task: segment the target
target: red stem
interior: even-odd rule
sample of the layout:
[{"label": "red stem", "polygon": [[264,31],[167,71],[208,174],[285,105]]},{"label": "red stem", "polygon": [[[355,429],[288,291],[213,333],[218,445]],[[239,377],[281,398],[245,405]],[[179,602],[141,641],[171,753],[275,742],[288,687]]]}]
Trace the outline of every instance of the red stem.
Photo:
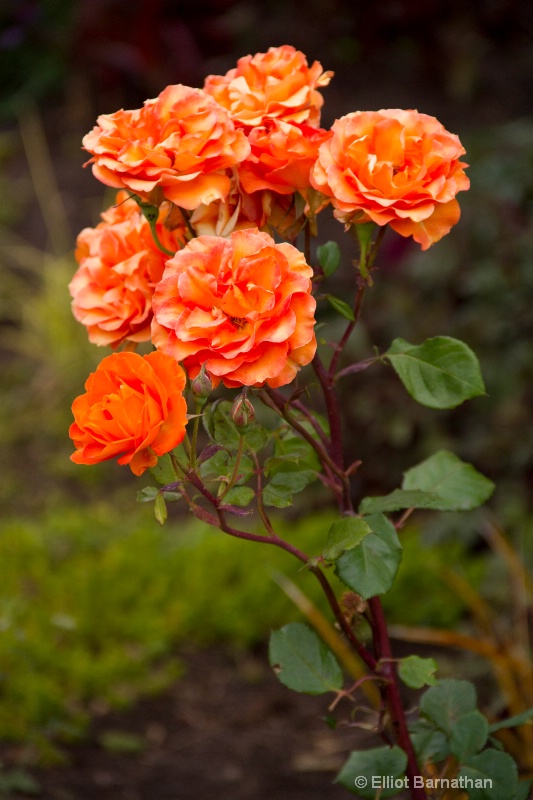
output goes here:
[{"label": "red stem", "polygon": [[221,502],[203,484],[196,474],[192,472],[187,475],[193,484],[210,503],[214,506],[217,513],[217,519],[213,518],[212,522],[208,519],[203,519],[229,535],[242,539],[273,545],[288,552],[306,565],[319,581],[334,615],[340,627],[360,657],[371,671],[376,671],[377,661],[358,639],[349,624],[325,575],[317,565],[310,566],[311,560],[306,554],[291,544],[276,535],[261,504],[262,518],[269,535],[265,536],[244,531],[234,528],[227,523],[224,511],[220,508]]},{"label": "red stem", "polygon": [[310,568],[311,572],[317,577],[340,626],[347,638],[354,647],[360,657],[371,671],[375,672],[377,665],[377,661],[367,649],[359,642],[341,609],[334,593],[325,575],[317,566]]},{"label": "red stem", "polygon": [[298,400],[289,398],[288,402],[302,414],[309,422],[318,435],[324,446],[329,447],[329,441],[322,427],[310,411]]},{"label": "red stem", "polygon": [[374,642],[380,669],[380,674],[386,679],[382,689],[385,696],[391,719],[395,740],[406,754],[407,758],[406,774],[411,795],[414,800],[426,800],[426,793],[424,788],[416,787],[414,777],[420,775],[415,752],[408,732],[403,705],[400,694],[396,666],[392,653],[389,636],[381,602],[377,595],[368,601],[373,620]]},{"label": "red stem", "polygon": [[330,376],[334,378],[337,372],[338,363],[344,349],[359,319],[360,315],[366,287],[366,283],[360,283],[355,300],[354,315],[354,320],[349,322],[343,335],[336,346],[334,350],[331,362],[328,371]]},{"label": "red stem", "polygon": [[319,357],[316,353],[312,363],[322,387],[330,429],[331,444],[330,449],[331,457],[337,468],[337,473],[341,479],[340,508],[343,513],[354,514],[354,509],[352,504],[349,478],[346,476],[342,446],[341,418],[338,398],[334,388],[334,376],[328,373]]},{"label": "red stem", "polygon": [[288,408],[288,402],[283,395],[275,390],[268,388],[269,389],[259,391],[258,395],[263,402],[282,416],[291,426],[303,438],[313,447],[322,463],[326,465],[341,479],[344,477],[343,472],[331,457],[322,444],[316,439],[293,417]]},{"label": "red stem", "polygon": [[[342,481],[344,476],[340,473],[333,462],[329,458],[327,451],[330,447],[330,442],[319,423],[300,401],[296,399],[286,398],[282,393],[275,389],[269,388],[268,392],[276,407],[276,411],[286,419],[289,424],[313,446],[322,464],[327,480],[327,485],[335,492],[339,483],[338,478]],[[289,416],[288,407],[291,406],[299,411],[305,417],[316,432],[320,440],[321,446],[292,416]]]},{"label": "red stem", "polygon": [[[409,734],[400,692],[396,667],[393,659],[386,621],[380,599],[376,596],[368,600],[371,616],[375,656],[378,663],[374,673],[378,673],[386,679],[382,690],[391,721],[395,740],[407,756],[406,774],[409,780],[410,793],[413,800],[427,800],[425,789],[415,786],[414,777],[420,774],[414,749]],[[328,371],[317,354],[312,362],[322,387],[330,426],[331,446],[330,454],[332,458],[345,477],[342,495],[339,499],[339,511],[344,514],[354,514],[350,491],[350,484],[344,465],[340,407],[334,386],[338,364],[344,348],[360,316],[366,283],[360,283],[355,302],[354,315],[355,319],[347,327],[343,336],[336,347]],[[382,228],[369,254],[368,267],[372,268],[384,232]]]}]

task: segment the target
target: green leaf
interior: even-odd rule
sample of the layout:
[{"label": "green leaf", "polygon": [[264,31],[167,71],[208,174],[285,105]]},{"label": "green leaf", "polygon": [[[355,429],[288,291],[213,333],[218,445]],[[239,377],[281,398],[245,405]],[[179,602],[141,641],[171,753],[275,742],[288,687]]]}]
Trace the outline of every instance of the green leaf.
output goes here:
[{"label": "green leaf", "polygon": [[[404,780],[398,787],[394,787],[394,780],[400,781],[405,771],[407,764],[407,756],[401,748],[395,746],[391,748],[387,747],[375,748],[351,753],[348,759],[334,780],[353,793],[364,798],[385,798],[398,796],[400,787],[405,788]],[[386,780],[393,783],[393,787],[383,788]]]},{"label": "green leaf", "polygon": [[341,299],[332,295],[328,294],[326,297],[330,304],[339,314],[351,322],[355,320],[354,312],[351,306]]},{"label": "green leaf", "polygon": [[163,491],[162,494],[163,497],[166,502],[177,502],[183,499],[183,495],[181,493],[172,491]]},{"label": "green leaf", "polygon": [[158,492],[158,493],[155,499],[154,508],[154,512],[155,518],[160,525],[163,525],[166,521],[168,515],[165,500],[162,494]]},{"label": "green leaf", "polygon": [[300,492],[308,485],[316,479],[316,472],[313,470],[308,470],[300,469],[298,465],[290,464],[282,471],[276,472],[263,490],[263,503],[267,506],[281,508],[290,506],[292,503],[293,494]]},{"label": "green leaf", "polygon": [[418,759],[420,763],[425,763],[429,761],[433,763],[438,763],[445,760],[450,754],[450,750],[448,742],[448,738],[445,733],[428,724],[424,721],[419,720],[415,725],[410,728],[410,737]]},{"label": "green leaf", "polygon": [[[300,468],[309,469],[318,472],[320,468],[320,462],[316,453],[311,444],[284,426],[276,432],[274,443],[274,455],[265,461],[265,474],[269,476],[276,472],[291,468],[289,464],[298,464]],[[316,438],[316,431],[310,427],[307,422],[301,424]]]},{"label": "green leaf", "polygon": [[440,502],[435,504],[431,508],[447,511],[470,510],[482,505],[490,496],[494,489],[494,484],[471,465],[463,461],[453,453],[446,451],[440,451],[404,473],[403,490],[420,490],[438,495]]},{"label": "green leaf", "polygon": [[245,447],[254,453],[256,453],[263,449],[267,444],[270,438],[270,434],[268,430],[258,423],[255,422],[248,425],[245,429],[241,431],[244,437]]},{"label": "green leaf", "polygon": [[473,684],[468,681],[453,679],[440,680],[437,685],[432,687],[425,692],[421,699],[420,706],[421,713],[432,721],[436,726],[450,736],[453,728],[459,718],[476,710],[477,703],[476,692]]},{"label": "green leaf", "polygon": [[153,502],[157,496],[159,491],[156,487],[152,486],[148,486],[137,492],[136,501],[140,503]]},{"label": "green leaf", "polygon": [[460,762],[464,762],[469,758],[480,752],[486,744],[489,733],[489,726],[486,717],[479,710],[474,710],[460,717],[452,727],[450,739],[450,747],[452,752]]},{"label": "green leaf", "polygon": [[[294,437],[289,440],[276,440],[275,454],[267,459],[264,464],[264,469],[265,475],[270,476],[276,473],[284,470],[291,464],[304,464],[318,470],[319,464],[316,454],[311,445],[300,438]],[[311,462],[307,465],[308,460]]]},{"label": "green leaf", "polygon": [[[230,476],[234,470],[236,458],[235,454],[223,449],[214,454],[213,456],[202,463],[200,467],[200,474],[204,480],[217,479]],[[247,482],[252,475],[254,470],[254,466],[251,460],[247,455],[243,454],[240,459],[239,464],[237,486]]]},{"label": "green leaf", "polygon": [[241,435],[243,436],[245,447],[255,453],[262,449],[268,442],[271,434],[259,423],[254,422],[239,430],[233,421],[232,416],[233,403],[227,400],[219,399],[208,406],[203,415],[204,428],[213,442],[234,451],[238,449]]},{"label": "green leaf", "polygon": [[408,686],[415,689],[421,688],[426,685],[436,685],[437,681],[434,674],[437,670],[437,665],[434,659],[430,658],[422,658],[415,655],[411,655],[400,660],[398,668],[399,675],[402,681]]},{"label": "green leaf", "polygon": [[531,800],[531,796],[530,792],[533,785],[533,780],[519,780],[517,786],[514,796],[513,795],[512,800]]},{"label": "green leaf", "polygon": [[245,507],[253,500],[255,493],[251,487],[241,486],[234,486],[224,497],[224,504],[233,505],[241,507]]},{"label": "green leaf", "polygon": [[388,519],[381,515],[373,515],[365,518],[372,532],[364,537],[360,544],[342,555],[336,562],[335,571],[340,580],[364,599],[386,592],[391,587],[401,561],[402,553],[402,548],[395,529]]},{"label": "green leaf", "polygon": [[274,484],[269,484],[263,492],[263,502],[265,506],[277,508],[287,508],[292,506],[292,493],[288,491],[287,492],[283,486],[277,486]]},{"label": "green leaf", "polygon": [[499,730],[506,728],[511,728],[520,726],[530,721],[533,716],[533,708],[530,708],[519,714],[513,716],[505,720],[494,723],[490,725],[489,730],[491,734]]},{"label": "green leaf", "polygon": [[159,484],[163,485],[167,485],[176,481],[177,475],[173,465],[169,454],[168,453],[158,458],[157,464],[153,467],[150,468],[150,472]]},{"label": "green leaf", "polygon": [[357,517],[351,516],[349,517],[342,517],[334,521],[328,532],[326,546],[322,554],[325,559],[329,561],[335,561],[345,552],[350,550],[359,545],[366,536],[371,533],[371,529],[366,521]]},{"label": "green leaf", "polygon": [[[271,465],[271,469],[275,464],[276,457],[285,461],[289,460],[304,466],[305,468],[320,469],[320,463],[317,456],[311,444],[304,440],[298,435],[288,435],[285,433],[275,439],[274,454],[270,460]],[[280,468],[284,469],[287,467],[283,466]],[[292,467],[286,466],[290,469]]]},{"label": "green leaf", "polygon": [[480,754],[470,757],[459,772],[459,779],[463,779],[463,786],[468,792],[469,800],[511,800],[519,789],[517,769],[516,765],[511,756],[505,753],[489,748]]},{"label": "green leaf", "polygon": [[291,623],[271,634],[269,646],[269,658],[271,666],[277,670],[278,678],[282,683],[295,691],[310,694],[317,694],[340,691],[344,682],[342,671],[334,655],[313,630],[301,623]]},{"label": "green leaf", "polygon": [[414,346],[402,339],[395,339],[390,348],[384,355],[390,362],[410,395],[421,404],[433,408],[453,408],[470,398],[485,394],[485,388],[476,356],[466,344],[450,337],[437,337],[426,340],[422,345]]},{"label": "green leaf", "polygon": [[328,277],[336,271],[340,263],[341,255],[337,242],[333,241],[329,241],[317,248],[317,254],[319,263],[323,270],[325,277]]},{"label": "green leaf", "polygon": [[441,501],[437,494],[416,490],[409,491],[398,489],[387,495],[379,497],[368,497],[363,499],[359,507],[360,514],[388,513],[409,508],[427,508],[429,509],[440,508]]},{"label": "green leaf", "polygon": [[304,451],[302,450],[299,455],[298,453],[289,453],[282,455],[272,456],[265,460],[264,465],[264,474],[268,477],[276,472],[283,471],[288,464],[298,464],[304,456]]},{"label": "green leaf", "polygon": [[232,420],[231,415],[232,403],[226,400],[219,399],[209,405],[202,416],[204,427],[210,438],[216,443],[233,450],[237,450],[240,438],[240,434]]}]

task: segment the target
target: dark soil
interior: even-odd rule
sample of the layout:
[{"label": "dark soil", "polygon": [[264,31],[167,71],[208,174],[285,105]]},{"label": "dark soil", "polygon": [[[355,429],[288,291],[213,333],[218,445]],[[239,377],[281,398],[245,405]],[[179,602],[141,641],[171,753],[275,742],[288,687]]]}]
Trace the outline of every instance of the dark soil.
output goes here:
[{"label": "dark soil", "polygon": [[[94,720],[87,742],[68,748],[69,765],[31,771],[41,789],[41,800],[202,800],[206,798],[245,800],[267,797],[282,800],[340,799],[348,796],[345,788],[332,782],[351,749],[378,744],[377,738],[353,728],[330,729],[324,719],[333,696],[312,697],[296,694],[279,683],[269,666],[266,653],[233,657],[218,648],[184,655],[185,675],[167,694],[143,700],[130,710],[105,714]],[[106,739],[120,741],[127,743],[126,735],[138,737],[139,752],[121,752],[105,746]]]}]

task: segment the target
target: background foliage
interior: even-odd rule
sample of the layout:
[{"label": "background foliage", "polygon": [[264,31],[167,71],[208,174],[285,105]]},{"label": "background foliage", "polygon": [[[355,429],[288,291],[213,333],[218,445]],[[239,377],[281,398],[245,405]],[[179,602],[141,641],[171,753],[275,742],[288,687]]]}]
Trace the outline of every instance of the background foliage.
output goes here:
[{"label": "background foliage", "polygon": [[[113,463],[86,470],[69,463],[69,405],[102,355],[71,317],[67,285],[75,268],[72,251],[77,231],[97,222],[99,211],[109,203],[83,164],[79,141],[99,113],[137,105],[169,83],[201,84],[206,74],[230,69],[238,56],[287,41],[338,73],[325,94],[324,125],[354,108],[417,107],[459,133],[467,151],[472,189],[460,197],[463,217],[453,233],[425,254],[393,233],[387,236],[364,318],[348,354],[356,359],[387,348],[396,336],[416,343],[435,335],[455,336],[467,342],[480,358],[489,395],[452,411],[427,410],[415,404],[399,386],[392,369],[382,366],[344,381],[348,449],[365,463],[359,472],[361,494],[384,494],[400,484],[402,472],[438,449],[452,449],[495,481],[498,489],[490,507],[529,568],[533,560],[530,531],[533,470],[532,357],[533,230],[530,223],[533,197],[533,118],[530,113],[531,20],[525,6],[513,0],[481,3],[474,17],[462,3],[383,2],[376,7],[336,0],[311,3],[307,25],[300,25],[297,2],[147,2],[48,0],[7,1],[0,11],[0,359],[0,423],[1,503],[0,736],[43,743],[51,736],[74,735],[83,728],[93,702],[124,703],[176,676],[175,644],[185,639],[205,643],[221,637],[243,647],[263,639],[270,627],[298,617],[270,575],[282,569],[302,583],[284,557],[265,552],[260,570],[252,550],[190,523],[183,533],[161,532],[142,507],[134,507],[132,477]],[[406,532],[404,564],[388,606],[397,624],[468,627],[465,601],[445,578],[451,564],[492,602],[506,627],[506,567],[488,551],[479,536],[488,520],[482,513],[465,522],[447,514]],[[320,492],[311,492],[294,513],[311,512],[293,533],[308,550],[319,549],[328,523]],[[337,238],[338,223],[324,219],[322,238]],[[337,271],[333,293],[342,297],[347,273]],[[335,314],[324,307],[322,319],[334,330]],[[470,661],[464,668],[487,676],[487,668]]]}]

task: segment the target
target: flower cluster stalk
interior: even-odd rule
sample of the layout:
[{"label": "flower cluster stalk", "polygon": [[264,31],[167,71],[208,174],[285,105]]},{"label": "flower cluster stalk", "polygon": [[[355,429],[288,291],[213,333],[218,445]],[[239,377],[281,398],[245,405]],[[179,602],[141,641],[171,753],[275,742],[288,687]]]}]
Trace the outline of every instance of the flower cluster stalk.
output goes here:
[{"label": "flower cluster stalk", "polygon": [[[372,628],[375,654],[372,659],[365,658],[361,652],[364,648],[348,634],[348,639],[375,674],[379,674],[384,680],[382,686],[382,696],[390,718],[395,741],[407,755],[407,766],[406,773],[413,800],[425,800],[426,794],[424,789],[416,786],[414,777],[420,775],[415,752],[409,734],[404,709],[401,698],[397,672],[393,659],[387,625],[380,598],[376,596],[368,600]],[[339,401],[335,388],[336,370],[344,348],[360,317],[366,284],[361,282],[355,301],[354,321],[350,322],[343,336],[335,348],[329,370],[325,369],[319,357],[315,356],[313,366],[322,387],[330,427],[331,451],[342,480],[343,491],[338,496],[339,511],[345,515],[354,513],[350,482],[345,470],[342,443],[342,424]],[[332,609],[335,605],[330,585],[320,582]],[[381,241],[381,236],[371,252],[371,264],[373,264]],[[360,263],[366,263],[366,254],[362,253]],[[341,625],[343,632],[347,634],[346,625]]]}]

